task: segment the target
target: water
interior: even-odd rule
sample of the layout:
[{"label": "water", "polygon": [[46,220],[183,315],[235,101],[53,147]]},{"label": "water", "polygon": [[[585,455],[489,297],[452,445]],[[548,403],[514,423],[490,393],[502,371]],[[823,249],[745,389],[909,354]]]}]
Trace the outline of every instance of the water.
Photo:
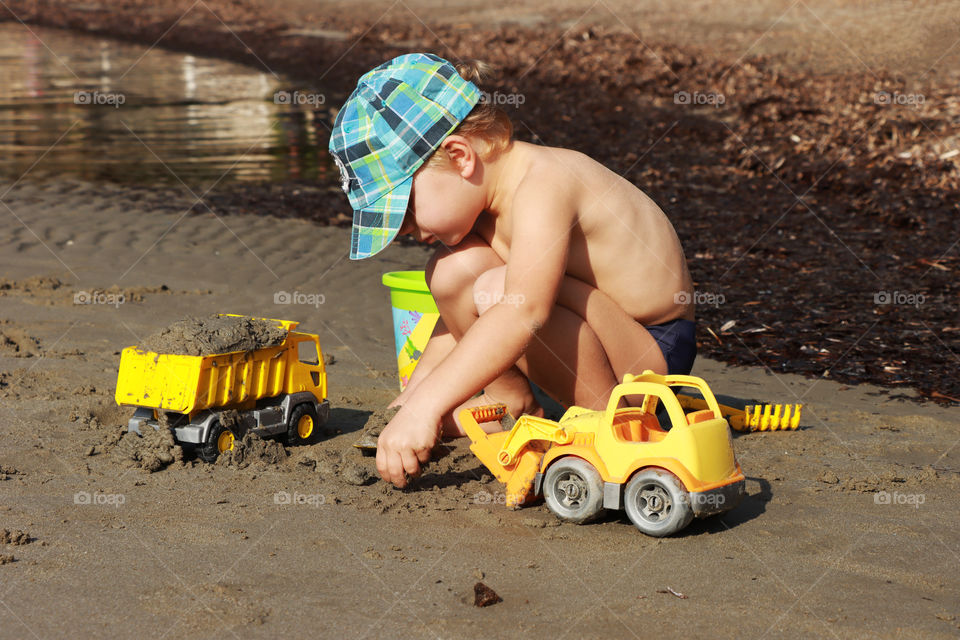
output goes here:
[{"label": "water", "polygon": [[[331,170],[326,150],[329,132],[325,124],[330,106],[321,92],[270,72],[211,58],[183,54],[76,33],[0,22],[0,179],[43,179],[62,176],[94,181],[146,184],[186,184],[200,188],[237,181],[314,180]],[[276,91],[287,91],[290,101],[275,100]]]}]

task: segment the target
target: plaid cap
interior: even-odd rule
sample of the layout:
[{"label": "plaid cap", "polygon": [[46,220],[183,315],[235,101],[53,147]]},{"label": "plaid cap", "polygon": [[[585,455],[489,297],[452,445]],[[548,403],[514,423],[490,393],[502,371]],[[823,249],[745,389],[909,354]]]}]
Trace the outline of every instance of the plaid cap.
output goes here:
[{"label": "plaid cap", "polygon": [[474,84],[462,78],[451,63],[433,54],[418,53],[399,56],[371,70],[361,77],[356,88],[337,115],[329,147],[341,174],[341,185],[354,211],[350,259],[362,259],[380,252],[396,237],[406,212],[414,173],[480,100],[481,92]]}]

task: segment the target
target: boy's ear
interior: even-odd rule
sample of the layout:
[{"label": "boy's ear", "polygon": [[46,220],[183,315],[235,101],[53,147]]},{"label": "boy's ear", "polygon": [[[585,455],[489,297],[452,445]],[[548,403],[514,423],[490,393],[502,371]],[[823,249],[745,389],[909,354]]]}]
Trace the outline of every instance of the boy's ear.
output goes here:
[{"label": "boy's ear", "polygon": [[470,179],[475,172],[478,159],[478,155],[468,139],[462,135],[451,134],[441,143],[440,147],[447,155],[453,168],[465,179]]}]

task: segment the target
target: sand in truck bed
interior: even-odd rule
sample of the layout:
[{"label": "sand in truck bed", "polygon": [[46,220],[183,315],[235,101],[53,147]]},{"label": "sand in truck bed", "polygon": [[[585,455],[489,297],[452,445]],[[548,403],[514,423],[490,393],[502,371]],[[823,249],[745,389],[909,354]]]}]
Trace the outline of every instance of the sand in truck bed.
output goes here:
[{"label": "sand in truck bed", "polygon": [[280,345],[286,337],[287,331],[274,322],[259,318],[214,315],[199,317],[191,316],[176,322],[142,340],[140,348],[146,351],[169,354],[201,356],[240,351],[245,351]]}]

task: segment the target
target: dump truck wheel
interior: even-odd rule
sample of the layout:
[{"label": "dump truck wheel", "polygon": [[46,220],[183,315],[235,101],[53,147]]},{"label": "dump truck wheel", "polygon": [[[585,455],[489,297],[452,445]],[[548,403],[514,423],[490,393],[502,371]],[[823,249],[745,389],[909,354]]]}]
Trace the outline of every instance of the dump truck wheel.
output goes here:
[{"label": "dump truck wheel", "polygon": [[589,463],[582,459],[570,456],[557,461],[550,466],[545,476],[543,492],[546,504],[553,513],[563,520],[575,523],[585,523],[596,517],[603,510],[603,482],[597,470]]},{"label": "dump truck wheel", "polygon": [[647,469],[636,474],[626,485],[624,496],[624,502],[626,513],[635,526],[642,532],[655,537],[668,536],[681,530],[691,522],[694,516],[689,499],[689,495],[681,482],[674,474],[662,469]]},{"label": "dump truck wheel", "polygon": [[300,404],[292,411],[288,422],[287,441],[289,445],[305,444],[310,441],[311,437],[316,433],[320,426],[316,409],[311,404]]},{"label": "dump truck wheel", "polygon": [[215,462],[221,453],[233,449],[235,438],[232,432],[224,428],[220,422],[214,422],[210,427],[207,442],[197,449],[201,459],[207,462]]}]

